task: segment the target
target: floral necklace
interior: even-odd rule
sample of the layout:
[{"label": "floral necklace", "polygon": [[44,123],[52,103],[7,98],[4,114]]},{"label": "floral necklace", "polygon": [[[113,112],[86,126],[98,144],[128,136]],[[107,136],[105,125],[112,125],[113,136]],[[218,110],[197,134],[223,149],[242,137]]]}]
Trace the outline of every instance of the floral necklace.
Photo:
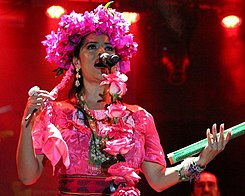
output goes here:
[{"label": "floral necklace", "polygon": [[[125,160],[124,155],[128,153],[135,145],[133,138],[134,127],[126,123],[125,124],[125,120],[127,112],[126,106],[121,103],[120,98],[125,94],[127,90],[126,86],[127,76],[119,72],[115,72],[107,75],[103,73],[103,77],[107,80],[102,81],[100,85],[109,85],[108,92],[111,97],[111,103],[106,106],[105,110],[106,117],[102,119],[98,120],[90,111],[85,101],[83,96],[77,97],[78,104],[84,113],[87,119],[89,127],[92,131],[92,135],[93,141],[91,139],[90,151],[92,162],[101,165],[105,163],[109,163],[108,173],[112,175],[105,180],[110,181],[112,186],[110,188],[114,196],[120,195],[126,195],[128,193],[133,191],[135,196],[140,195],[140,193],[138,189],[134,187],[140,178],[137,174],[137,169],[132,166]],[[97,123],[101,123],[103,124],[98,130]],[[124,171],[118,170],[119,167]]]}]

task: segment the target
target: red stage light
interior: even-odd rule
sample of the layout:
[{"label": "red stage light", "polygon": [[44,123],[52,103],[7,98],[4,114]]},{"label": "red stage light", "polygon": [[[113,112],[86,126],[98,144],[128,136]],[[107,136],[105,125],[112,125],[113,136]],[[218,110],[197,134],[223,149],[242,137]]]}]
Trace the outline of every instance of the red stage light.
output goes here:
[{"label": "red stage light", "polygon": [[54,6],[50,6],[47,10],[46,12],[48,16],[48,17],[53,18],[60,18],[62,14],[63,15],[65,13],[65,9],[61,6],[53,5]]},{"label": "red stage light", "polygon": [[243,20],[239,17],[235,15],[228,15],[230,16],[223,17],[223,18],[221,22],[222,26],[226,28],[235,28],[241,25],[242,21]]}]

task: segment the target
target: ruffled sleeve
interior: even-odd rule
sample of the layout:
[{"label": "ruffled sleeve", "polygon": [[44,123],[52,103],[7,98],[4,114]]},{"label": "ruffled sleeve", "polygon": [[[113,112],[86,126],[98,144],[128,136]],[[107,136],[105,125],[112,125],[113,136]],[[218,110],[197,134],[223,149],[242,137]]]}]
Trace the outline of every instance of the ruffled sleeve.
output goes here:
[{"label": "ruffled sleeve", "polygon": [[160,143],[160,139],[157,131],[155,125],[154,120],[151,114],[147,113],[146,112],[147,117],[146,118],[146,123],[145,142],[145,156],[144,160],[146,161],[153,162],[163,165],[165,168],[166,166],[166,162],[164,152]]},{"label": "ruffled sleeve", "polygon": [[[60,131],[54,124],[54,122],[50,121],[51,118],[52,119],[53,112],[52,108],[49,114],[47,113],[47,109],[44,109],[35,120],[33,127],[33,131],[32,135],[33,139],[33,143],[36,154],[44,154],[50,160],[53,167],[53,169],[62,157],[63,164],[67,167],[67,169],[70,164],[69,154],[68,151],[68,147],[62,136],[61,132]],[[52,117],[49,119],[48,115]]]}]

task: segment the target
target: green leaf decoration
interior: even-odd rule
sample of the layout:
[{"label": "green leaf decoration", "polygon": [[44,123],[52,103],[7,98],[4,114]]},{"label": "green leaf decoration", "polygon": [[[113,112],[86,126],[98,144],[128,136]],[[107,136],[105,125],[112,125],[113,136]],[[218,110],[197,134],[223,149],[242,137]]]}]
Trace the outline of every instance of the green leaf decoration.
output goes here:
[{"label": "green leaf decoration", "polygon": [[63,74],[65,69],[63,68],[57,67],[59,68],[57,68],[51,72],[56,72],[56,76],[62,75]]},{"label": "green leaf decoration", "polygon": [[116,116],[114,119],[113,117],[114,124],[117,124],[119,120],[118,116],[117,118]]},{"label": "green leaf decoration", "polygon": [[104,7],[107,9],[111,6],[110,5],[115,1],[111,1],[107,3]]}]

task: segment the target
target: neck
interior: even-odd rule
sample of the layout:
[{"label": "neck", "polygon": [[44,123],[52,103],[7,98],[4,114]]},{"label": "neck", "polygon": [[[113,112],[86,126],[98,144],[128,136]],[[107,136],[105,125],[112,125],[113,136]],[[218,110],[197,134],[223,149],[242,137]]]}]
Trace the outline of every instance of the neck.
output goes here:
[{"label": "neck", "polygon": [[101,86],[98,84],[93,84],[84,82],[84,86],[82,90],[82,94],[89,109],[104,109],[106,104],[110,103],[111,99],[111,96],[107,92],[108,86],[106,85]]}]

